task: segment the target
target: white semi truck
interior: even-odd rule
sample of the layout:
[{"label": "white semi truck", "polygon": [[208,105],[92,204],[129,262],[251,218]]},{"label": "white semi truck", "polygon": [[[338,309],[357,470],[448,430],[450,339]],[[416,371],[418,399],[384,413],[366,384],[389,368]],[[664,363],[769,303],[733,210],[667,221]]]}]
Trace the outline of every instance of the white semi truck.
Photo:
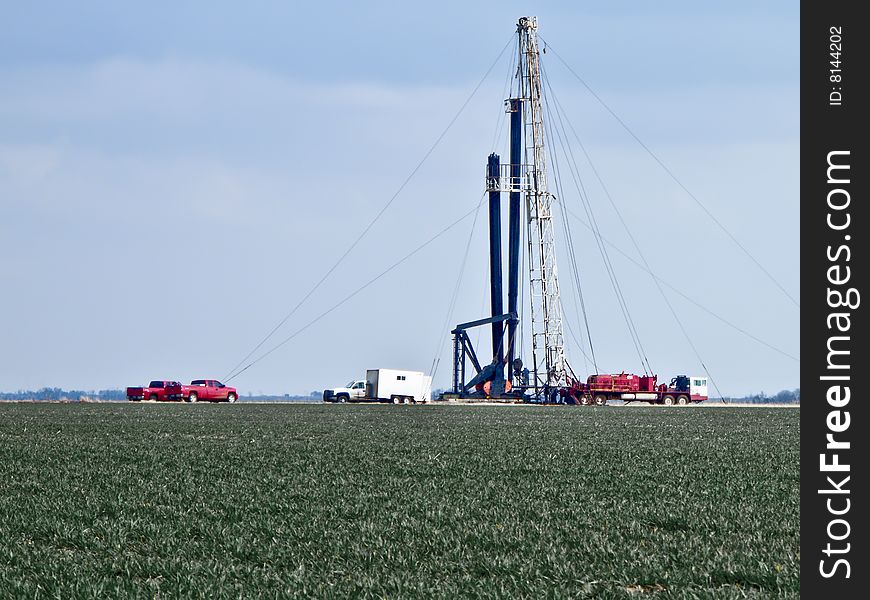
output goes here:
[{"label": "white semi truck", "polygon": [[324,390],[322,399],[326,402],[391,402],[395,404],[425,403],[431,401],[431,389],[432,377],[426,375],[422,372],[391,369],[371,369],[366,372],[366,380],[355,380],[350,382],[344,387]]}]

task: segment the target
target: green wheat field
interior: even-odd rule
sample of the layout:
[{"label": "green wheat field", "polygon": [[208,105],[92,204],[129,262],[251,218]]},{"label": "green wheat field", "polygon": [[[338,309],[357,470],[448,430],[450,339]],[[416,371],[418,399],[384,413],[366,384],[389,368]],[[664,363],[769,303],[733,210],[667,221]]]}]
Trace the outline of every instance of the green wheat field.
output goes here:
[{"label": "green wheat field", "polygon": [[9,404],[0,404],[0,597],[54,598],[89,597],[196,598],[281,597],[332,598],[787,598],[799,594],[799,408],[406,406],[339,405]]}]

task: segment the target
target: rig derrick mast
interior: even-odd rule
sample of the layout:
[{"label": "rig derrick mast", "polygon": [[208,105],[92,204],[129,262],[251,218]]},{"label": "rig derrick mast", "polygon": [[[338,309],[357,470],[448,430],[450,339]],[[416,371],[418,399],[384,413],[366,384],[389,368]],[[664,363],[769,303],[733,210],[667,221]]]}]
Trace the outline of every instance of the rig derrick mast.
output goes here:
[{"label": "rig derrick mast", "polygon": [[524,106],[523,132],[526,160],[526,187],[525,194],[531,310],[530,315],[532,354],[534,380],[528,383],[534,387],[536,396],[544,395],[549,399],[554,391],[568,385],[568,368],[565,360],[562,311],[558,279],[554,227],[552,216],[553,195],[548,191],[542,100],[542,84],[536,18],[523,16],[518,23],[520,58],[519,86],[521,102]]}]

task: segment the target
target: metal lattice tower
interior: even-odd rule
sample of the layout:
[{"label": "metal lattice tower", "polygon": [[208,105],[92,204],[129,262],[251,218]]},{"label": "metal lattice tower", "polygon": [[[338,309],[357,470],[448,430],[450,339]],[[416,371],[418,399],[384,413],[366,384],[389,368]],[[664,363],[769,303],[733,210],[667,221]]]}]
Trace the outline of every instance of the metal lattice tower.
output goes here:
[{"label": "metal lattice tower", "polygon": [[519,79],[520,98],[525,104],[524,117],[525,171],[527,185],[525,190],[529,256],[532,343],[534,382],[536,393],[542,393],[542,389],[567,385],[567,369],[565,360],[561,302],[557,274],[556,252],[551,208],[553,196],[548,192],[544,139],[540,62],[536,17],[521,17],[518,23],[519,53],[520,62]]}]

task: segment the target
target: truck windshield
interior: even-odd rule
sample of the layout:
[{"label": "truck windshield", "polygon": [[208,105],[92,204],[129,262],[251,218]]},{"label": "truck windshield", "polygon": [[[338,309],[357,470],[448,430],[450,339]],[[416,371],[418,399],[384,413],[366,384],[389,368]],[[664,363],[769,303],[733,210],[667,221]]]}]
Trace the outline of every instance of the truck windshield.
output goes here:
[{"label": "truck windshield", "polygon": [[350,381],[345,387],[349,388],[353,388],[353,387],[356,382],[354,381]]}]

